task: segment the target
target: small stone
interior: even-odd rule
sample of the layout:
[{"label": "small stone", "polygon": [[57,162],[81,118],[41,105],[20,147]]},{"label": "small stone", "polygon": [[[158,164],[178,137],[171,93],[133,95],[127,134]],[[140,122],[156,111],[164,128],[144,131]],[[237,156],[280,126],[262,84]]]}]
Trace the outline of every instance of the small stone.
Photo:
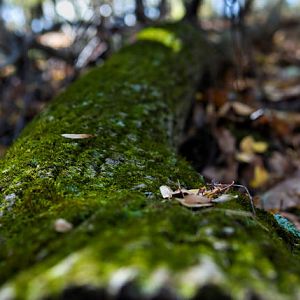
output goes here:
[{"label": "small stone", "polygon": [[7,201],[10,202],[11,202],[16,198],[16,194],[14,193],[7,195],[3,198]]},{"label": "small stone", "polygon": [[60,218],[58,219],[56,219],[54,223],[54,228],[56,232],[58,232],[63,233],[68,232],[73,229],[73,225],[69,222],[64,219]]}]

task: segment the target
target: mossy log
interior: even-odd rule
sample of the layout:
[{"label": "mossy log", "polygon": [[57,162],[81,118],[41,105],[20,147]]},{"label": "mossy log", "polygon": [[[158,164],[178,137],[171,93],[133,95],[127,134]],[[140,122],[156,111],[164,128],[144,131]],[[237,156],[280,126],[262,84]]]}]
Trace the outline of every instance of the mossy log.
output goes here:
[{"label": "mossy log", "polygon": [[[240,193],[236,200],[202,210],[191,210],[173,201],[163,201],[159,192],[160,185],[176,186],[178,181],[185,187],[198,187],[202,182],[201,177],[182,159],[176,154],[176,143],[195,88],[207,65],[214,64],[213,52],[203,37],[189,25],[182,23],[143,31],[135,44],[125,48],[100,67],[94,69],[73,84],[53,101],[51,105],[26,128],[0,163],[0,215],[0,299],[87,299],[111,299],[116,295],[117,299],[174,299],[196,297],[207,299],[241,299],[259,297],[267,299],[296,299],[300,294],[300,266],[297,248],[298,240],[279,226],[270,214],[258,210],[256,216],[252,215],[249,199]],[[74,225],[66,232],[57,232],[52,224],[61,217]],[[62,134],[87,134],[92,136],[84,139],[68,139]]]}]

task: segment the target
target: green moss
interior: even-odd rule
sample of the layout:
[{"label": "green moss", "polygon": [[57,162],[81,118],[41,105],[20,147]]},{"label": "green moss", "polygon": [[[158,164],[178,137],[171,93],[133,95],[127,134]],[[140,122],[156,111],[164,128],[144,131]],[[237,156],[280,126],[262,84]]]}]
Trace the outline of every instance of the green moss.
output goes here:
[{"label": "green moss", "polygon": [[143,30],[137,37],[141,40],[147,40],[156,41],[161,43],[166,46],[171,48],[174,52],[179,52],[182,48],[182,42],[180,38],[175,34],[171,31],[164,28],[150,28]]},{"label": "green moss", "polygon": [[[147,290],[156,286],[155,275],[159,270],[168,270],[173,284],[179,292],[187,296],[193,294],[197,286],[209,282],[215,282],[237,298],[243,298],[248,290],[271,297],[289,296],[293,298],[299,291],[299,256],[295,254],[297,240],[277,224],[271,215],[259,210],[256,219],[252,216],[249,201],[242,194],[237,201],[220,204],[215,208],[197,211],[187,209],[172,201],[162,201],[158,187],[164,183],[175,188],[179,179],[182,186],[193,187],[200,185],[203,180],[186,162],[176,155],[175,147],[182,125],[182,117],[189,109],[189,100],[206,63],[210,63],[212,52],[194,29],[183,23],[162,28],[183,43],[177,53],[164,42],[143,40],[113,56],[104,66],[93,70],[73,84],[27,127],[9,151],[0,166],[1,181],[0,256],[0,280],[3,284],[2,293],[10,291],[16,293],[16,299],[37,299],[49,293],[57,293],[70,284],[94,284],[106,286],[114,274],[124,268],[137,273],[142,286]],[[53,223],[58,218],[63,218],[74,224],[74,229],[66,233],[59,233],[54,230]],[[66,139],[60,135],[67,133],[86,133],[96,135],[92,138],[79,140]]]}]

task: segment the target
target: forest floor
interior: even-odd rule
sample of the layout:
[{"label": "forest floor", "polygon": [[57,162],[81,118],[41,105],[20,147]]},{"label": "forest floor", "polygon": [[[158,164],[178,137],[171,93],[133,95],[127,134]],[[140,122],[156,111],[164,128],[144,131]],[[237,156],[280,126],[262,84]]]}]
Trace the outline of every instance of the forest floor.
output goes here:
[{"label": "forest floor", "polygon": [[277,31],[268,45],[264,44],[252,46],[246,49],[239,48],[233,39],[232,48],[235,58],[235,62],[227,62],[224,72],[209,82],[203,83],[195,97],[195,104],[191,113],[180,150],[181,154],[209,181],[224,183],[236,182],[247,186],[254,197],[255,205],[275,213],[279,213],[291,221],[300,231],[300,85],[300,43],[299,38],[300,26],[292,23]]}]

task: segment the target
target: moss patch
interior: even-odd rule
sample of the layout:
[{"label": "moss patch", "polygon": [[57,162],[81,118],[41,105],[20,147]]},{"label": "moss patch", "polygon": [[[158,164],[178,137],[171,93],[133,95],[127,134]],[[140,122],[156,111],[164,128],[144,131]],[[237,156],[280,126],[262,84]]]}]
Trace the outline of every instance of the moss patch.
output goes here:
[{"label": "moss patch", "polygon": [[[249,217],[250,206],[247,200],[241,195],[239,199],[208,210],[194,211],[185,208],[174,202],[163,202],[159,194],[159,185],[166,184],[174,187],[178,179],[183,186],[194,187],[201,184],[201,177],[183,160],[177,156],[174,147],[182,125],[182,117],[189,109],[191,96],[206,64],[213,62],[212,51],[193,28],[185,24],[177,24],[158,29],[146,29],[145,38],[115,54],[104,66],[95,69],[80,79],[54,100],[52,104],[24,130],[23,134],[14,144],[0,165],[1,182],[0,253],[0,281],[9,283],[3,287],[15,294],[16,298],[37,299],[49,293],[57,293],[70,284],[84,284],[107,285],[113,275],[123,267],[136,269],[140,280],[145,289],[153,283],[152,278],[157,270],[165,269],[172,273],[172,281],[177,290],[187,296],[193,294],[197,286],[209,282],[215,282],[237,297],[243,297],[249,289],[271,297],[284,295],[294,297],[299,291],[299,256],[295,254],[297,240],[276,223],[269,214],[259,212],[257,218]],[[74,225],[74,230],[64,234],[55,232],[53,223],[58,218],[64,218]],[[81,133],[94,134],[94,138],[79,140],[66,139],[60,135],[68,133]],[[212,271],[208,275],[192,277],[207,268]],[[161,33],[157,39],[157,30]]]}]

